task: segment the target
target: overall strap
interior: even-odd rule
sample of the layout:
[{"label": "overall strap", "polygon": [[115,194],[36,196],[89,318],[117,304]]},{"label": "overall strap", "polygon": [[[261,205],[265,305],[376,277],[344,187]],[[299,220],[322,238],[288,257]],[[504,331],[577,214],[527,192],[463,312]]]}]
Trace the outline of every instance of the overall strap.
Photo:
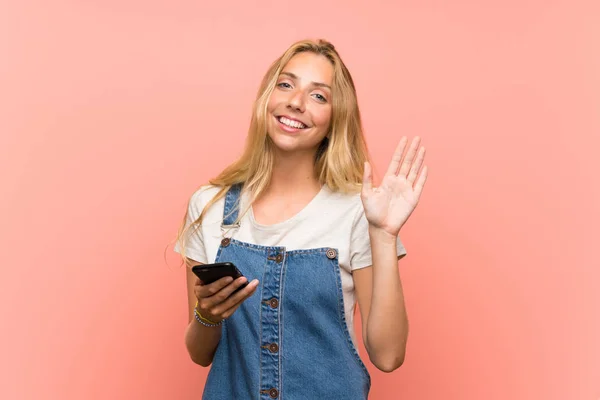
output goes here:
[{"label": "overall strap", "polygon": [[[234,223],[238,217],[239,211],[239,203],[241,191],[243,184],[239,183],[231,186],[231,187],[226,194],[225,199],[225,203],[224,207],[222,227],[234,226]],[[238,222],[235,226],[239,226]]]}]

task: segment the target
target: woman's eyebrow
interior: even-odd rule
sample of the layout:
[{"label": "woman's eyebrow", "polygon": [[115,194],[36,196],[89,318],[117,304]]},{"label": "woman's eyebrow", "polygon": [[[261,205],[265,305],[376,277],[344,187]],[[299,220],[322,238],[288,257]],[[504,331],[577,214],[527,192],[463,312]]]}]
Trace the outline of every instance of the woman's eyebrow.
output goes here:
[{"label": "woman's eyebrow", "polygon": [[[295,80],[299,80],[298,76],[290,72],[284,71],[280,73],[282,74],[280,75],[285,75]],[[325,87],[331,90],[331,87],[328,85],[324,83],[318,82],[311,82],[312,85],[319,87]]]}]

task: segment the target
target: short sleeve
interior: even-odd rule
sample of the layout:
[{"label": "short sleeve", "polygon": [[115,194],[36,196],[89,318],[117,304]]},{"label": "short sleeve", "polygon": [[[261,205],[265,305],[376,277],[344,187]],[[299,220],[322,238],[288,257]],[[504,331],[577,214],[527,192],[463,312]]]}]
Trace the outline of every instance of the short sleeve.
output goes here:
[{"label": "short sleeve", "polygon": [[[197,226],[188,229],[191,224],[198,219],[206,203],[203,199],[202,188],[194,192],[189,201],[187,209],[185,239],[185,256],[188,258],[201,263],[207,263],[207,259],[202,232],[202,228]],[[181,255],[182,252],[180,241],[177,241],[173,250]]]},{"label": "short sleeve", "polygon": [[[368,267],[372,265],[372,256],[369,232],[368,229],[369,224],[364,212],[364,209],[361,202],[358,208],[354,221],[351,234],[350,253],[350,267],[352,271],[363,268]],[[407,254],[406,250],[399,237],[398,237],[396,242],[397,246],[397,255],[399,259],[403,257]]]}]

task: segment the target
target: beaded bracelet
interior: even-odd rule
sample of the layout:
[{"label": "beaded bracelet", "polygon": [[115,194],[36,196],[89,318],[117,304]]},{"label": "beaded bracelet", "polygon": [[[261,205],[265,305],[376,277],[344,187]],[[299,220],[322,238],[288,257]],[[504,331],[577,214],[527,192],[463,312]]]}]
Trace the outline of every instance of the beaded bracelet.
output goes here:
[{"label": "beaded bracelet", "polygon": [[203,325],[209,327],[214,327],[222,325],[222,321],[216,322],[214,322],[206,318],[201,315],[197,308],[198,304],[197,300],[194,310],[194,315],[196,320]]},{"label": "beaded bracelet", "polygon": [[209,321],[200,316],[197,310],[195,310],[194,315],[196,320],[201,324],[207,327],[216,327],[221,325],[222,323],[222,321],[218,322],[219,323],[206,322],[204,321]]}]

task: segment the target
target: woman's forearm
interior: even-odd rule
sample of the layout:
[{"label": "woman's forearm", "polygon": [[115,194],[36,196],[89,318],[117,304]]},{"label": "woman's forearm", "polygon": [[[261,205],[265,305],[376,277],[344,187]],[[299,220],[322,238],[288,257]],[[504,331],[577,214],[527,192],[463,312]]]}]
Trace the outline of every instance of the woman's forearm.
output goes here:
[{"label": "woman's forearm", "polygon": [[396,238],[387,233],[370,226],[369,231],[371,243],[373,262],[373,281],[372,296],[367,324],[366,346],[372,361],[377,367],[384,371],[391,371],[399,367],[404,361],[408,330],[408,322],[401,282],[398,269],[397,246]]},{"label": "woman's forearm", "polygon": [[192,318],[185,331],[185,345],[192,361],[202,366],[206,367],[211,364],[219,342],[221,337],[222,326],[212,327],[207,327],[201,324]]}]

